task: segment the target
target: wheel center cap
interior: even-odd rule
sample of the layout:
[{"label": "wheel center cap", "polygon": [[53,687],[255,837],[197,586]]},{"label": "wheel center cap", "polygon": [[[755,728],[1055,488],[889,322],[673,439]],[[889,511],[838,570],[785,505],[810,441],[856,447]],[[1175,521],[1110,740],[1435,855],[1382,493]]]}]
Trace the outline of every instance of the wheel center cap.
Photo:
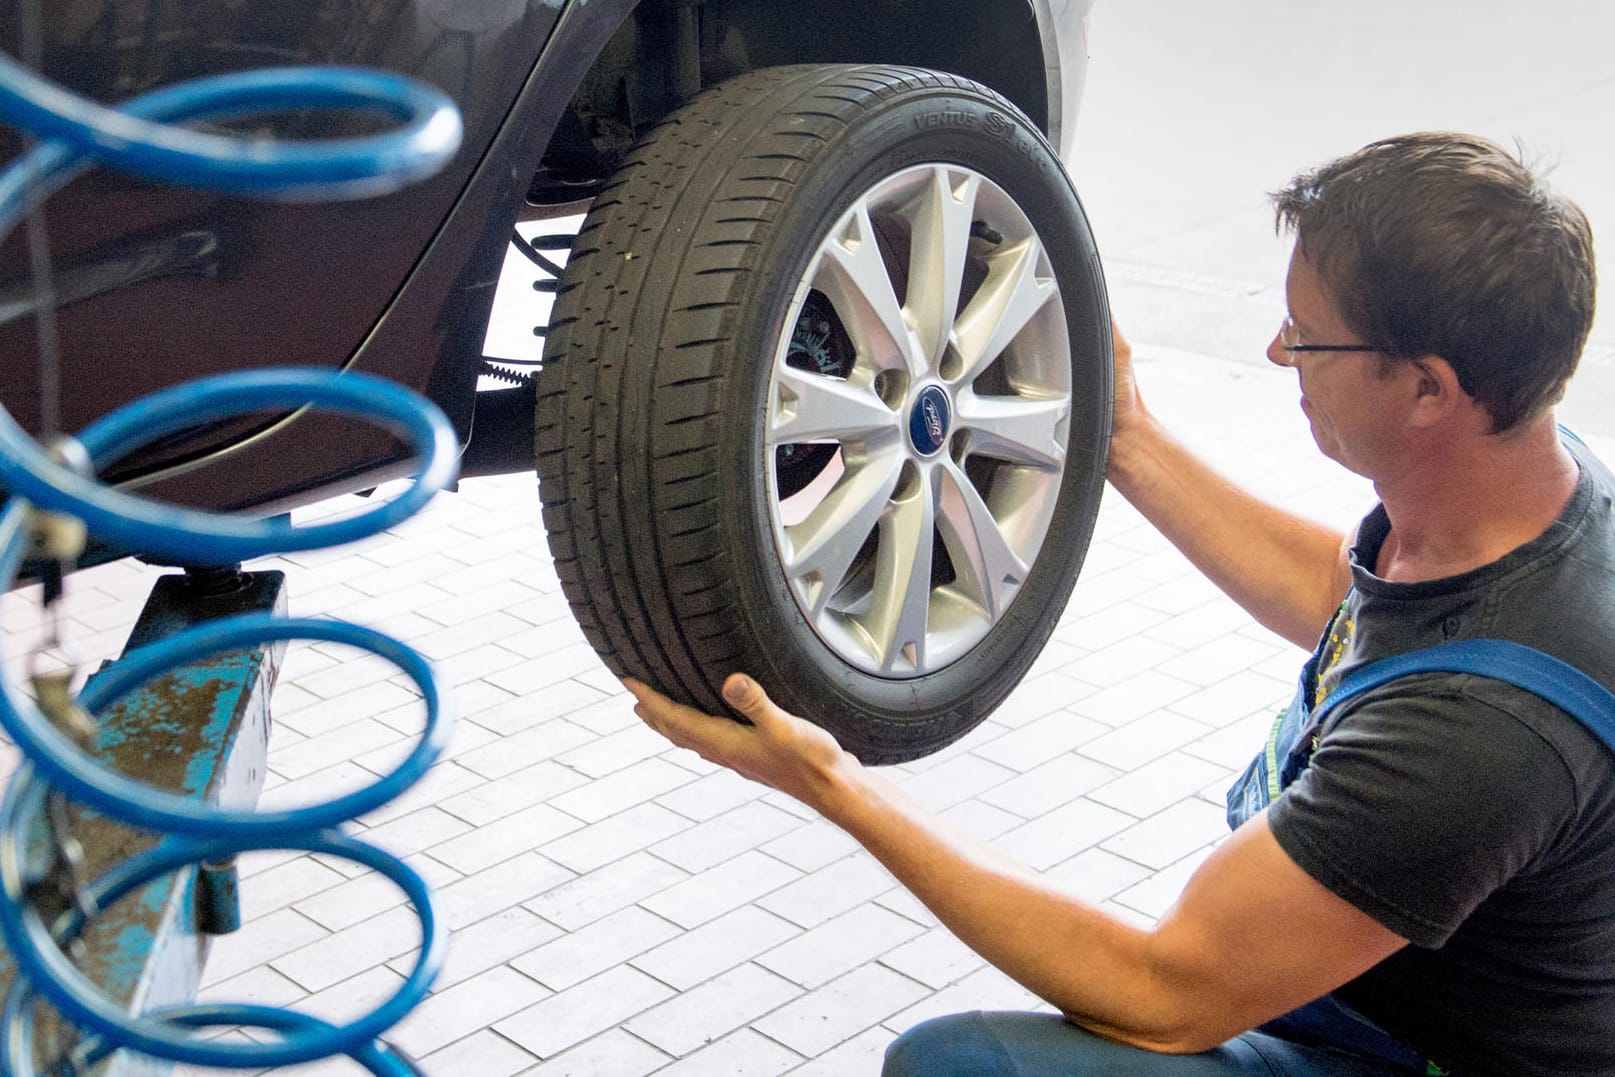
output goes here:
[{"label": "wheel center cap", "polygon": [[908,424],[911,442],[917,452],[923,456],[931,456],[938,452],[947,441],[951,425],[951,409],[947,395],[941,387],[932,384],[921,390],[914,403]]}]

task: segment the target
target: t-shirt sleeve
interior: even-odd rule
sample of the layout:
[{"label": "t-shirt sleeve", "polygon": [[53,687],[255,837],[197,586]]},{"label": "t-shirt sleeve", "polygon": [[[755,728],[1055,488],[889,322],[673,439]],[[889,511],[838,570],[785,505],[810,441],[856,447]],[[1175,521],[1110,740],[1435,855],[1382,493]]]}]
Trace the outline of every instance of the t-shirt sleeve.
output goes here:
[{"label": "t-shirt sleeve", "polygon": [[1472,691],[1479,678],[1426,675],[1368,693],[1326,731],[1306,771],[1269,807],[1269,825],[1282,848],[1309,875],[1399,936],[1423,947],[1439,947],[1489,894],[1540,860],[1574,814],[1575,789],[1562,757],[1513,707],[1547,706],[1513,688],[1481,698]]}]

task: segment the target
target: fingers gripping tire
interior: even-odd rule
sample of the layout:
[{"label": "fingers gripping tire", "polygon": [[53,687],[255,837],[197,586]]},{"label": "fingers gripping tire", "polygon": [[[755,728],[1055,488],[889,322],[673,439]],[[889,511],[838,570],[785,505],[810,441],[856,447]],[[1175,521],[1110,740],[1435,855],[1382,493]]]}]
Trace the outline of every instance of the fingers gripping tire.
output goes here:
[{"label": "fingers gripping tire", "polygon": [[960,78],[908,68],[816,66],[758,70],[706,91],[652,130],[593,204],[561,281],[539,381],[537,451],[544,518],[559,576],[583,632],[614,673],[637,677],[690,704],[722,714],[721,681],[737,668],[753,673],[781,705],[821,724],[865,762],[897,762],[933,752],[976,726],[1018,683],[1056,625],[1086,551],[1102,491],[1111,408],[1110,318],[1097,254],[1079,202],[1055,155],[1023,115],[991,91]]}]

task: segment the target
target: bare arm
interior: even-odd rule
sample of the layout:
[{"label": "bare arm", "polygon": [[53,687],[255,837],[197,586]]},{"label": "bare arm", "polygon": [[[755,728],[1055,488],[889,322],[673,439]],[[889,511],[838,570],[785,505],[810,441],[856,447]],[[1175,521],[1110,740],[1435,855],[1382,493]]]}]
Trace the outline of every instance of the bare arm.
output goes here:
[{"label": "bare arm", "polygon": [[726,685],[726,697],[754,723],[748,727],[673,703],[631,680],[640,716],[673,742],[800,799],[854,836],[958,936],[989,961],[1085,1027],[1139,1047],[1168,1052],[1201,1051],[1340,985],[1404,946],[1406,942],[1314,881],[1283,853],[1261,816],[1235,833],[1195,872],[1178,903],[1152,928],[1140,927],[1051,887],[1033,874],[949,827],[880,776],[841,751],[827,733],[775,707],[755,683],[737,674]]},{"label": "bare arm", "polygon": [[1108,476],[1110,483],[1211,580],[1266,628],[1310,650],[1350,585],[1346,535],[1270,505],[1239,488],[1198,459],[1151,416],[1144,405],[1133,374],[1130,346],[1117,328],[1114,333],[1116,357],[1116,407]]}]

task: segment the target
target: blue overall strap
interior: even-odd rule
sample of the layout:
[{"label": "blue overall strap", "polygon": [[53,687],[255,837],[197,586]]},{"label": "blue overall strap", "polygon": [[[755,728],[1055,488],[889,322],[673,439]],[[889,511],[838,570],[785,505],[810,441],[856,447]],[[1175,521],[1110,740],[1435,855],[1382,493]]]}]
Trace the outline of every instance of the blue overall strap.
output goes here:
[{"label": "blue overall strap", "polygon": [[1574,717],[1615,753],[1615,694],[1575,667],[1526,645],[1501,640],[1483,639],[1447,643],[1378,661],[1347,674],[1314,712],[1314,722],[1321,723],[1328,713],[1351,697],[1400,677],[1426,672],[1468,673],[1515,685],[1540,697]]}]

